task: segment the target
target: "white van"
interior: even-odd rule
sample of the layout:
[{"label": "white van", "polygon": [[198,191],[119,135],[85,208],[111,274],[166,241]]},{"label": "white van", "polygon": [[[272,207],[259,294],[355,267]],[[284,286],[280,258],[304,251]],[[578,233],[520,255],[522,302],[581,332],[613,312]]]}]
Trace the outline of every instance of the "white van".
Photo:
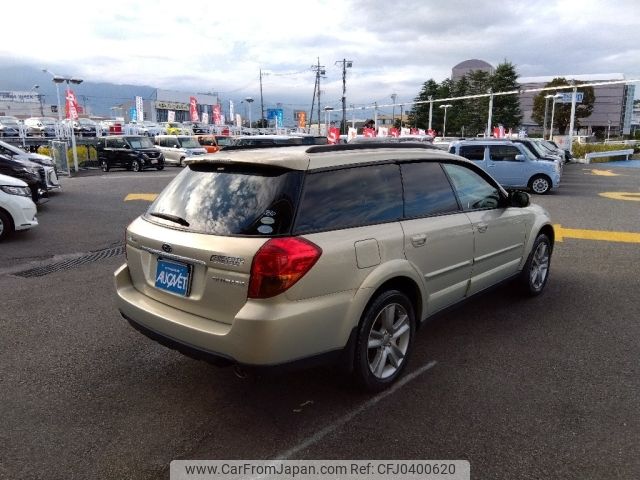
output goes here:
[{"label": "white van", "polygon": [[169,135],[160,135],[155,138],[155,145],[162,151],[165,159],[165,164],[175,164],[182,167],[184,161],[195,156],[203,155],[207,153],[206,149],[201,146],[195,136]]}]

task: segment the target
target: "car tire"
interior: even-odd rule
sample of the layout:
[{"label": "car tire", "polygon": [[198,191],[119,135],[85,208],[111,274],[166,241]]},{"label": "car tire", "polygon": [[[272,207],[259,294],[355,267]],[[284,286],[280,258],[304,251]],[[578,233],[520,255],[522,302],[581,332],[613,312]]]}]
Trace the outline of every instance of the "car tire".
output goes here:
[{"label": "car tire", "polygon": [[541,294],[548,280],[552,249],[549,237],[542,233],[537,236],[530,253],[524,266],[519,278],[521,289],[527,296],[536,296]]},{"label": "car tire", "polygon": [[415,315],[413,305],[405,294],[397,290],[388,290],[379,294],[367,307],[360,322],[355,350],[354,365],[353,373],[358,386],[369,392],[375,392],[383,390],[393,384],[402,373],[407,364],[412,347],[416,326]]},{"label": "car tire", "polygon": [[159,171],[163,170],[164,169],[164,165],[159,165],[155,167],[157,168],[156,169]]},{"label": "car tire", "polygon": [[131,164],[131,167],[134,172],[140,172],[142,171],[142,167],[140,161],[138,160],[133,160]]},{"label": "car tire", "polygon": [[108,172],[110,169],[108,162],[103,160],[101,163],[101,168],[103,172]]},{"label": "car tire", "polygon": [[183,167],[184,166],[183,162],[185,159],[185,157],[181,157],[179,160],[179,164],[178,165],[179,167]]},{"label": "car tire", "polygon": [[529,183],[529,187],[534,193],[542,195],[547,194],[551,190],[552,184],[551,180],[545,175],[537,175],[532,177]]},{"label": "car tire", "polygon": [[14,231],[14,228],[12,220],[8,214],[1,210],[0,211],[0,241],[4,240],[4,239]]}]

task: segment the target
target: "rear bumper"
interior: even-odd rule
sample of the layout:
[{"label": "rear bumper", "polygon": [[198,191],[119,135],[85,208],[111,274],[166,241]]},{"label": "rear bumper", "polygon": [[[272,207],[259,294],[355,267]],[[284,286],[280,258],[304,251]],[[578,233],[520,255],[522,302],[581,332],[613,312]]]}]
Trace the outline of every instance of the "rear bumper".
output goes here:
[{"label": "rear bumper", "polygon": [[355,325],[348,321],[348,311],[353,294],[347,291],[317,299],[276,304],[249,300],[238,313],[231,324],[222,323],[183,311],[155,300],[139,292],[133,285],[126,263],[114,273],[118,307],[123,317],[127,319],[133,327],[162,344],[196,358],[208,360],[214,363],[235,363],[253,367],[288,368],[292,366],[331,362],[343,358],[344,352],[349,350],[350,339],[353,335]]}]

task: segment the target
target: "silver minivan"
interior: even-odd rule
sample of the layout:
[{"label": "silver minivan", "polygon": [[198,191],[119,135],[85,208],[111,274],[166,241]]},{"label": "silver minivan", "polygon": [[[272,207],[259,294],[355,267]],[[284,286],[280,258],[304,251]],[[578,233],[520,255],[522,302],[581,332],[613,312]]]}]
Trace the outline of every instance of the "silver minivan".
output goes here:
[{"label": "silver minivan", "polygon": [[553,188],[557,188],[560,182],[562,170],[560,162],[553,159],[536,158],[535,154],[531,152],[527,146],[521,143],[507,140],[465,140],[455,142],[450,145],[449,152],[460,156],[472,161],[488,173],[506,188],[528,188],[536,194],[546,194]]},{"label": "silver minivan", "polygon": [[207,153],[206,149],[201,147],[196,137],[192,136],[174,135],[160,135],[155,138],[156,146],[161,150],[164,156],[166,164],[175,164],[182,167],[184,161]]}]

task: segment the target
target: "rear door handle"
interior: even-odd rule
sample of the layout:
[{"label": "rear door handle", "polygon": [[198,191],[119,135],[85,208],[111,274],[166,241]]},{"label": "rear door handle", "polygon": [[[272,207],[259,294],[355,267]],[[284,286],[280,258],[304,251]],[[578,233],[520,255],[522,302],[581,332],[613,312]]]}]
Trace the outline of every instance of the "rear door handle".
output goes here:
[{"label": "rear door handle", "polygon": [[425,245],[427,237],[426,234],[420,234],[411,237],[411,242],[414,247],[420,247],[424,245]]},{"label": "rear door handle", "polygon": [[483,223],[479,224],[476,224],[477,231],[480,233],[484,233],[487,231],[488,227],[488,225]]}]

